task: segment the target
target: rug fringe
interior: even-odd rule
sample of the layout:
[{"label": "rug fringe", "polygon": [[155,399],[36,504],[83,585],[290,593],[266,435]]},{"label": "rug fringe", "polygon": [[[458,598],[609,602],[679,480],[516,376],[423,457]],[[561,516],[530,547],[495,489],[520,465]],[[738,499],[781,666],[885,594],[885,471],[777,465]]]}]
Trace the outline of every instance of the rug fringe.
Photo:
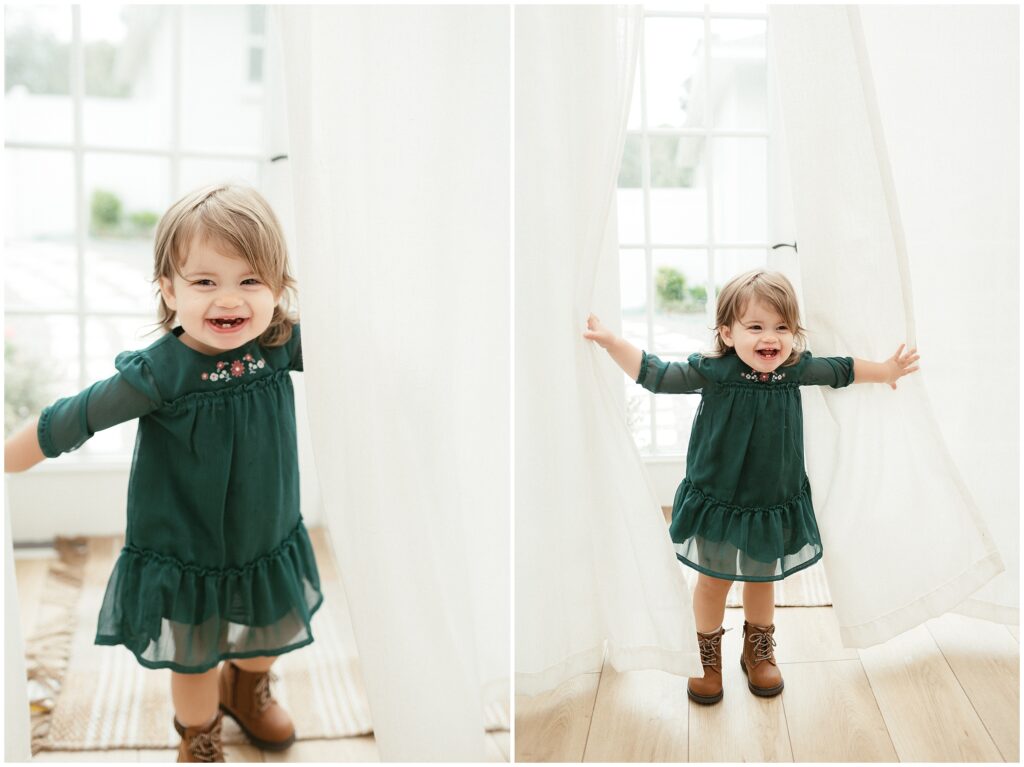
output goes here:
[{"label": "rug fringe", "polygon": [[82,592],[84,581],[84,568],[88,553],[87,539],[83,537],[70,538],[59,536],[53,541],[57,557],[47,572],[34,633],[25,641],[25,653],[31,716],[31,752],[33,756],[46,747],[54,707],[67,668],[76,621],[75,609]]}]

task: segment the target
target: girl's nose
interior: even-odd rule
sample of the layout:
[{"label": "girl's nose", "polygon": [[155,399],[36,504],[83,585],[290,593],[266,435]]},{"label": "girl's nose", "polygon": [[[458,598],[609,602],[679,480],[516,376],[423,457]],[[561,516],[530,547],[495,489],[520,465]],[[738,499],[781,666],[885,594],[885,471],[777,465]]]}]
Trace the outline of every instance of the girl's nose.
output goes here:
[{"label": "girl's nose", "polygon": [[242,303],[240,298],[235,293],[223,293],[218,295],[216,302],[218,306],[225,308],[234,308],[238,306]]}]

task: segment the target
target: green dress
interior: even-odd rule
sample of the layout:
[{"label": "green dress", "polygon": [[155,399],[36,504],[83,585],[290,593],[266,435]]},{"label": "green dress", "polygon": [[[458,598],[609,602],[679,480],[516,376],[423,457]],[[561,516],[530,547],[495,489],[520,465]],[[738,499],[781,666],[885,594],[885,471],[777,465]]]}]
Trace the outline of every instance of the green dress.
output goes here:
[{"label": "green dress", "polygon": [[802,408],[799,387],[809,385],[846,386],[853,382],[853,359],[848,357],[815,357],[804,351],[796,363],[769,374],[756,373],[733,352],[717,358],[694,354],[684,363],[667,363],[644,352],[637,382],[652,392],[701,393],[701,401],[693,422],[687,455],[686,474],[675,495],[670,532],[678,559],[695,570],[720,579],[748,581],[776,581],[813,564],[822,557],[822,544],[816,523],[804,461]]},{"label": "green dress", "polygon": [[239,348],[208,356],[183,344],[179,326],[143,350],[120,353],[114,362],[119,373],[43,410],[37,431],[41,448],[49,458],[77,448],[97,431],[137,417],[139,424],[129,483],[125,542],[108,584],[99,617],[95,643],[126,646],[143,666],[196,674],[214,667],[222,659],[281,654],[313,642],[309,619],[322,603],[317,565],[300,513],[294,396],[289,370],[303,370],[299,326],[285,345],[268,349],[253,341]]}]

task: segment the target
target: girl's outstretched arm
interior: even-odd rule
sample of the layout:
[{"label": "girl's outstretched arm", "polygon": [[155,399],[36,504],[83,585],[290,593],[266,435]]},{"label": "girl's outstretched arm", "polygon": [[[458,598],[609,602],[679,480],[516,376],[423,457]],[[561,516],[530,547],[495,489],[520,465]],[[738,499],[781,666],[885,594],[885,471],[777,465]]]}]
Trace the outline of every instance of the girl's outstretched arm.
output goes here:
[{"label": "girl's outstretched arm", "polygon": [[897,388],[896,383],[899,378],[919,370],[919,366],[914,365],[920,358],[915,348],[904,353],[905,344],[901,344],[892,357],[883,362],[873,362],[854,358],[854,383],[886,383],[893,389]]},{"label": "girl's outstretched arm", "polygon": [[642,358],[642,351],[623,338],[618,337],[602,324],[596,315],[590,314],[587,320],[587,331],[583,332],[583,337],[596,342],[609,353],[612,358],[632,380],[636,381],[639,376]]},{"label": "girl's outstretched arm", "polygon": [[8,438],[5,442],[4,471],[8,473],[25,471],[46,458],[40,446],[38,436],[38,418],[34,418],[31,422]]}]

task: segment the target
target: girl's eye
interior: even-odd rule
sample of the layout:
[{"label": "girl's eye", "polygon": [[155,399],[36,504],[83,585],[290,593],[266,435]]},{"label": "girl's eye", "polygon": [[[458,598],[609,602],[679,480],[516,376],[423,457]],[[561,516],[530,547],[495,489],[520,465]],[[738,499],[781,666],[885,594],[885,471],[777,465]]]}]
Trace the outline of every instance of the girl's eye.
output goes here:
[{"label": "girl's eye", "polygon": [[192,283],[193,285],[202,286],[211,286],[214,284],[212,280],[208,279],[200,279]]},{"label": "girl's eye", "polygon": [[759,331],[761,330],[761,326],[756,324],[754,325],[749,326],[750,331]]},{"label": "girl's eye", "polygon": [[242,281],[242,285],[259,285],[262,283],[258,279],[254,278],[250,278]]}]

